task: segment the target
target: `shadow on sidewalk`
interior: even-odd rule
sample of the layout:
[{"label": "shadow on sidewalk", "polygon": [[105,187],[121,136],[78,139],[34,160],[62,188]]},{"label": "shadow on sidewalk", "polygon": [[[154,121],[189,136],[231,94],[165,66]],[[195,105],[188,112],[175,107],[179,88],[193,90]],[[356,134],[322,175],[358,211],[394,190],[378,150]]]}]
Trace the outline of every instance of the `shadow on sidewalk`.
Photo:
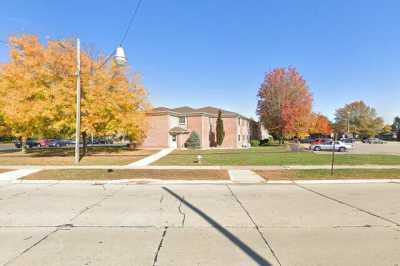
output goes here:
[{"label": "shadow on sidewalk", "polygon": [[239,248],[254,261],[259,265],[269,266],[273,265],[265,259],[245,243],[238,238],[233,234],[209,216],[199,209],[171,190],[166,187],[161,188],[166,191],[185,205],[196,213],[222,234]]}]

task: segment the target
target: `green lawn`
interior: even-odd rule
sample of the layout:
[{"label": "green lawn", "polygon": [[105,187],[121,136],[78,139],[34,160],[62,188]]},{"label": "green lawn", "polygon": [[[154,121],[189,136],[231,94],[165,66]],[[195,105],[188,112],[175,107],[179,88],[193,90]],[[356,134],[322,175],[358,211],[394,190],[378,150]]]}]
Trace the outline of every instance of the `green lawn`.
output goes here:
[{"label": "green lawn", "polygon": [[[203,156],[202,165],[258,165],[329,165],[331,162],[331,154],[320,154],[307,151],[303,152],[291,152],[284,146],[272,146],[270,147],[259,147],[248,149],[222,150],[224,149],[208,150],[188,150],[176,151],[154,163],[154,165],[199,165],[195,162],[198,154]],[[376,155],[341,153],[336,153],[336,164],[341,165],[364,165],[368,164],[381,165],[400,165],[400,156],[392,155]]]},{"label": "green lawn", "polygon": [[256,170],[255,172],[267,180],[308,180],[331,179],[400,179],[400,169],[336,169],[332,177],[330,170]]}]

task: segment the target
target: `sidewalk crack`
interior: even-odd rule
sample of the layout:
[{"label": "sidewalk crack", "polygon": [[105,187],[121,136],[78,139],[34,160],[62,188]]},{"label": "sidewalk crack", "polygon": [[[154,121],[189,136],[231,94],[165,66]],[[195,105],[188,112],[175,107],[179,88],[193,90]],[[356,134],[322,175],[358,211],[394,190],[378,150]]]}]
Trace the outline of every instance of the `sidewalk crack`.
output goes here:
[{"label": "sidewalk crack", "polygon": [[359,211],[375,217],[395,225],[400,227],[400,223],[397,222],[388,218],[381,216],[372,212],[361,208],[351,204],[343,201],[324,194],[314,190],[301,185],[297,183],[294,183],[294,184],[303,189],[309,192],[313,193],[322,197],[351,208],[355,209]]},{"label": "sidewalk crack", "polygon": [[153,263],[152,265],[154,266],[157,265],[158,257],[160,251],[163,245],[164,240],[168,229],[168,226],[165,226],[163,232],[158,246],[154,256]]},{"label": "sidewalk crack", "polygon": [[262,239],[268,249],[272,254],[279,265],[282,265],[276,253],[269,242],[268,241],[253,218],[252,217],[249,212],[233,191],[229,185],[226,185],[232,196],[237,202],[241,207],[248,217],[252,223]]},{"label": "sidewalk crack", "polygon": [[34,243],[29,247],[24,250],[15,257],[6,262],[4,265],[5,266],[9,265],[14,262],[19,258],[25,254],[38,245],[49,237],[53,234],[60,230],[60,228],[56,228],[56,229],[51,231],[43,237]]},{"label": "sidewalk crack", "polygon": [[180,198],[180,203],[178,207],[178,210],[179,212],[182,216],[181,227],[184,227],[184,223],[185,223],[186,216],[185,212],[183,212],[181,208],[182,206],[182,201],[184,200],[184,196],[182,196],[181,200]]},{"label": "sidewalk crack", "polygon": [[102,204],[105,200],[113,198],[114,196],[124,188],[124,186],[121,187],[121,188],[115,191],[111,194],[106,195],[101,199],[94,203],[87,206],[74,216],[68,221],[72,221],[79,217],[81,215],[93,208]]}]

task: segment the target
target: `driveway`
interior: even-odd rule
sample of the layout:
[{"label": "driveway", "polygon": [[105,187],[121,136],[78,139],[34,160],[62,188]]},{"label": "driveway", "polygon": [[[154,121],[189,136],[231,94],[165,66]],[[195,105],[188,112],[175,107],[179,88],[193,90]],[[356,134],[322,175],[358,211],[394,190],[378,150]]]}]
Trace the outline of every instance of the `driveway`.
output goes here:
[{"label": "driveway", "polygon": [[185,265],[400,265],[400,183],[305,185],[206,185],[105,185],[65,184],[20,184],[0,183],[0,265]]}]

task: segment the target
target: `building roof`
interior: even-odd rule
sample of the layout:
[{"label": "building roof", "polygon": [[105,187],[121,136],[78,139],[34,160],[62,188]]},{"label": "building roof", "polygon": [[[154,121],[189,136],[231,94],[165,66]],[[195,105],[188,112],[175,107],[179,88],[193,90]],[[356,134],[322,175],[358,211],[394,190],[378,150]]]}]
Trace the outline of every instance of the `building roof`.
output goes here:
[{"label": "building roof", "polygon": [[181,133],[186,133],[190,132],[186,129],[181,127],[174,127],[170,129],[169,132],[170,133],[180,134]]},{"label": "building roof", "polygon": [[157,108],[153,108],[152,111],[157,112],[168,111],[172,110],[171,109],[164,107],[155,107]]},{"label": "building roof", "polygon": [[180,113],[190,113],[195,111],[196,110],[188,106],[181,106],[183,107],[174,108],[170,110]]},{"label": "building roof", "polygon": [[208,107],[205,107],[197,109],[197,111],[211,114],[218,115],[218,113],[221,109],[222,115],[240,115],[237,113],[225,110],[210,106],[206,106]]},{"label": "building roof", "polygon": [[221,110],[223,118],[224,117],[243,117],[241,118],[249,119],[248,118],[239,114],[235,112],[228,111],[220,108],[209,106],[204,107],[200,108],[194,108],[187,106],[183,106],[181,107],[174,108],[160,107],[154,108],[150,113],[154,114],[155,113],[168,113],[179,116],[180,115],[197,115],[201,114],[204,115],[213,116],[213,117],[217,116],[219,111]]}]

